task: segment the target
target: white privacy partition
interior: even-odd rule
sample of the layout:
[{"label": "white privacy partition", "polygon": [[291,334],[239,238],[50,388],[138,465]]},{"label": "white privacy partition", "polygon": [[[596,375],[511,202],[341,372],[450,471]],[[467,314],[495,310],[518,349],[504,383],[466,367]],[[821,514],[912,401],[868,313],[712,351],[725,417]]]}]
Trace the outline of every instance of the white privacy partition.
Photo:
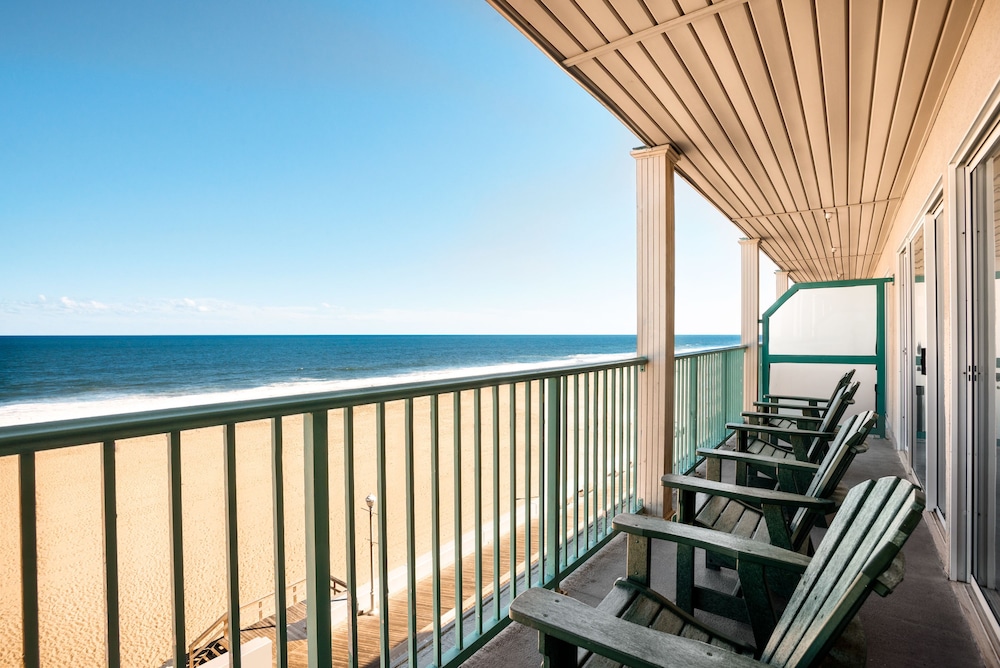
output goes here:
[{"label": "white privacy partition", "polygon": [[761,358],[761,393],[768,394],[828,397],[838,378],[849,369],[856,369],[854,379],[861,384],[848,415],[866,410],[874,410],[881,416],[875,432],[884,436],[885,396],[885,284],[892,279],[864,280],[795,284],[763,315]]}]

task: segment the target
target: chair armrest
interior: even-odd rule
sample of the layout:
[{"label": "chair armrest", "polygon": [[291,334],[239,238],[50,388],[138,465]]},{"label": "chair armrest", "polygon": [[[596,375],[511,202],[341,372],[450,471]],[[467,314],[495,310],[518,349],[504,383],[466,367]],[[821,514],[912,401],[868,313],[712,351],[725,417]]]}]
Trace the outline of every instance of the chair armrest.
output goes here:
[{"label": "chair armrest", "polygon": [[821,398],[819,397],[814,397],[791,395],[766,394],[764,399],[790,400],[802,402],[814,402],[816,405],[809,407],[824,407],[830,402],[828,397]]},{"label": "chair armrest", "polygon": [[661,482],[664,486],[685,491],[720,496],[743,502],[753,506],[772,505],[792,507],[828,512],[834,509],[835,503],[832,499],[826,499],[761,488],[746,487],[688,476],[667,474],[661,477]]},{"label": "chair armrest", "polygon": [[746,463],[759,466],[764,466],[811,473],[815,474],[820,466],[811,462],[805,462],[794,459],[779,458],[750,453],[710,448],[699,448],[696,452],[700,456]]},{"label": "chair armrest", "polygon": [[745,538],[702,527],[669,521],[655,516],[628,514],[620,514],[613,519],[612,525],[614,529],[631,535],[689,545],[745,562],[758,564],[767,567],[775,567],[789,572],[803,573],[810,562],[811,558],[797,552],[781,548],[762,541]]},{"label": "chair armrest", "polygon": [[[772,415],[775,414],[774,410],[768,411],[770,409],[800,411],[808,411],[816,413],[824,413],[828,410],[828,406],[812,406],[805,404],[799,404],[780,402],[755,401],[753,405],[762,412],[768,412]],[[780,413],[778,415],[786,415]]]},{"label": "chair armrest", "polygon": [[784,413],[757,412],[753,411],[746,411],[741,413],[741,417],[748,418],[771,419],[780,419],[792,421],[797,423],[802,422],[809,422],[818,425],[822,423],[823,418],[803,415],[796,415]]},{"label": "chair armrest", "polygon": [[818,437],[826,439],[831,439],[835,437],[836,433],[832,431],[804,430],[802,429],[788,428],[765,425],[758,425],[743,423],[726,423],[726,429],[738,432],[740,431],[765,433],[778,435],[799,436],[805,438],[813,438]]},{"label": "chair armrest", "polygon": [[[705,643],[656,631],[601,612],[577,600],[545,589],[534,588],[520,594],[511,604],[509,614],[512,620],[535,629],[549,637],[609,658],[615,662],[638,667],[684,666],[719,668],[724,665],[739,668],[761,668],[756,660]],[[556,667],[576,665],[576,651],[558,653],[565,663],[550,655],[548,664]],[[540,647],[546,643],[540,640]]]}]

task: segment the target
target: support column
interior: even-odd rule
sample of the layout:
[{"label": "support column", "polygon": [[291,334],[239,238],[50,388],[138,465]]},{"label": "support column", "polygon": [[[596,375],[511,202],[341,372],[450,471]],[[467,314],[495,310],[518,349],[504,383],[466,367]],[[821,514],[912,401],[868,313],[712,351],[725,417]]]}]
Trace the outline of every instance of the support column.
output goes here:
[{"label": "support column", "polygon": [[638,375],[638,492],[649,514],[666,517],[672,514],[672,495],[662,487],[660,477],[672,469],[674,445],[674,297],[675,286],[674,168],[679,156],[670,145],[634,150],[631,155],[636,159],[637,216],[637,352],[648,359],[644,371]]},{"label": "support column", "polygon": [[791,272],[778,270],[775,271],[776,287],[776,293],[775,298],[778,299],[789,289],[790,282],[789,277]]},{"label": "support column", "polygon": [[759,347],[759,317],[760,313],[759,290],[759,251],[760,239],[739,239],[741,250],[741,345],[747,346],[744,361],[744,383],[743,398],[744,410],[751,410],[758,397]]}]

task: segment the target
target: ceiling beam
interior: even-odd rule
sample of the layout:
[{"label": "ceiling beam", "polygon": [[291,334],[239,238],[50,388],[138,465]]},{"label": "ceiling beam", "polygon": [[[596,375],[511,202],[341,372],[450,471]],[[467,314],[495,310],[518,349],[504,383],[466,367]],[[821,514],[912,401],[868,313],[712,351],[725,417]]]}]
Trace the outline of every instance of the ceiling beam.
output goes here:
[{"label": "ceiling beam", "polygon": [[585,61],[597,58],[627,45],[633,44],[651,36],[668,32],[672,30],[689,24],[702,18],[715,15],[727,9],[747,3],[751,0],[720,0],[716,3],[650,27],[591,50],[585,52],[562,61],[562,66],[567,69]]}]

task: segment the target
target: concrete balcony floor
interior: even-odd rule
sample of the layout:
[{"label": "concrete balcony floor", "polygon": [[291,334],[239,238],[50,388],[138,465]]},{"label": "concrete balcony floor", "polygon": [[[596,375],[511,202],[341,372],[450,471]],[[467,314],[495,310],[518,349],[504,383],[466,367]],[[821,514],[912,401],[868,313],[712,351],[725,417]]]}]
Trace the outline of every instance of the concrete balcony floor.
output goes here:
[{"label": "concrete balcony floor", "polygon": [[[927,513],[905,546],[906,569],[904,580],[889,597],[870,596],[860,613],[868,648],[868,666],[997,666],[997,656],[984,657],[976,640],[983,632],[974,634],[975,614],[968,602],[967,585],[949,581],[935,543],[936,519]],[[625,546],[624,536],[618,536],[598,554],[564,581],[562,588],[570,595],[596,607],[616,578],[624,574]],[[535,631],[513,623],[464,664],[470,668],[491,668],[495,666],[534,668],[540,664]],[[856,459],[844,481],[849,486],[865,479],[905,474],[897,453],[887,440],[870,438],[870,450]],[[669,596],[673,595],[674,546],[659,543],[654,549],[653,587]],[[752,637],[747,627],[723,619],[726,631],[750,641]],[[710,621],[711,616],[697,613]]]}]

